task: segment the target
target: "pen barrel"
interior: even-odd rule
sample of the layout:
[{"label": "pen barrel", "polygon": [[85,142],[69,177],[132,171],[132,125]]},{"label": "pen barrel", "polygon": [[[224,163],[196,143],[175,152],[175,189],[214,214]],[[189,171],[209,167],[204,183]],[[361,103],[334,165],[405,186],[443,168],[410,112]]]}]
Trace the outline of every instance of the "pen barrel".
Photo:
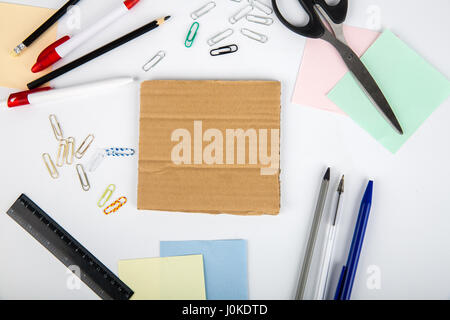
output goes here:
[{"label": "pen barrel", "polygon": [[310,267],[315,245],[324,207],[329,184],[329,180],[324,180],[321,186],[317,205],[315,211],[310,233],[307,245],[305,256],[302,267],[295,299],[297,300],[301,300],[304,298]]},{"label": "pen barrel", "polygon": [[62,58],[66,56],[73,50],[81,45],[86,41],[92,37],[123,16],[129,11],[127,7],[123,4],[122,4],[117,8],[83,31],[77,34],[70,38],[70,40],[62,44],[55,49],[59,56]]},{"label": "pen barrel", "polygon": [[146,25],[107,44],[75,60],[60,68],[55,70],[44,76],[29,83],[27,86],[30,90],[38,87],[78,67],[108,52],[138,37],[158,27],[158,22],[159,21],[155,20]]},{"label": "pen barrel", "polygon": [[346,267],[347,267],[346,278],[343,284],[341,300],[350,300],[353,285],[362,248],[366,229],[369,217],[371,207],[371,203],[361,203],[360,211],[358,217],[357,223],[355,227],[355,231],[351,246],[347,263]]}]

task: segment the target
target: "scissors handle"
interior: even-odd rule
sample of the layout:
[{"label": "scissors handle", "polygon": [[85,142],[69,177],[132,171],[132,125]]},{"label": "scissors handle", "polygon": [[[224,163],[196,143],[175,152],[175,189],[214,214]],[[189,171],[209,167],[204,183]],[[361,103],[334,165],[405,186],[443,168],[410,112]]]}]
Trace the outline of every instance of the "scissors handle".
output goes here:
[{"label": "scissors handle", "polygon": [[272,3],[275,13],[281,22],[290,30],[300,35],[311,38],[321,38],[325,31],[325,28],[313,6],[318,5],[323,8],[332,21],[337,24],[341,24],[346,18],[348,7],[348,0],[342,0],[337,4],[332,6],[327,4],[324,0],[298,0],[301,5],[309,16],[309,21],[307,25],[303,26],[295,26],[286,20],[281,13],[277,4],[277,0],[272,0]]}]

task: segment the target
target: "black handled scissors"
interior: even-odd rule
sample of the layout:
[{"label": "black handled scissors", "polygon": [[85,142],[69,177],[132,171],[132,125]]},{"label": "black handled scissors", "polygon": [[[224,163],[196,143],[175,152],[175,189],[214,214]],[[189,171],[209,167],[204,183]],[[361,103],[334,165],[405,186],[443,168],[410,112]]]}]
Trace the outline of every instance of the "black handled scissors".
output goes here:
[{"label": "black handled scissors", "polygon": [[[383,116],[399,134],[403,134],[402,128],[387,100],[378,85],[357,55],[348,45],[344,36],[342,24],[345,20],[348,8],[348,0],[342,0],[337,4],[332,6],[327,4],[324,0],[298,0],[308,15],[310,20],[306,26],[296,26],[287,21],[283,16],[280,11],[277,4],[277,0],[272,0],[272,4],[275,12],[280,21],[290,30],[300,35],[311,38],[318,38],[328,42],[338,51],[345,63],[357,82],[373,104]],[[327,23],[332,31],[329,31],[325,26]]]}]

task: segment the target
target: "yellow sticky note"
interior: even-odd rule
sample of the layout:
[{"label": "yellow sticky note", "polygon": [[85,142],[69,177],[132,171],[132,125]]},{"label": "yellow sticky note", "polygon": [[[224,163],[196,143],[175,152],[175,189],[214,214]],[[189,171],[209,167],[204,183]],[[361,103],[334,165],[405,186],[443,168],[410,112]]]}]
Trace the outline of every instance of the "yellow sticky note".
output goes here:
[{"label": "yellow sticky note", "polygon": [[32,33],[43,23],[56,12],[56,10],[44,8],[6,3],[0,3],[0,86],[21,89],[27,89],[26,84],[34,80],[47,73],[50,70],[45,70],[39,73],[33,74],[31,69],[41,51],[56,40],[57,34],[57,23],[49,29],[30,46],[23,51],[20,56],[14,57],[10,55],[14,48],[24,40]]},{"label": "yellow sticky note", "polygon": [[151,258],[119,261],[118,266],[119,278],[131,288],[134,292],[132,300],[206,300],[203,261],[202,255],[187,255],[187,256],[156,258]]}]

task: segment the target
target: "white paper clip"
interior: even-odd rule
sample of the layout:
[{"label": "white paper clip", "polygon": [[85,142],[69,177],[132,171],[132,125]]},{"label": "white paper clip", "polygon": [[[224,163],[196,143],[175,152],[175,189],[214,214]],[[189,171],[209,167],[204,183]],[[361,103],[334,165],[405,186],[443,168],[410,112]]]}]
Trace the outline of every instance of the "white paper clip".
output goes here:
[{"label": "white paper clip", "polygon": [[219,33],[207,40],[208,45],[212,46],[225,39],[232,35],[234,31],[230,28],[227,29]]},{"label": "white paper clip", "polygon": [[94,172],[99,166],[105,158],[106,156],[106,150],[104,149],[99,149],[101,148],[97,149],[90,159],[86,165],[86,168],[88,172]]},{"label": "white paper clip", "polygon": [[210,1],[200,8],[191,13],[191,15],[190,15],[193,20],[195,20],[206,14],[216,7],[216,3],[214,1]]},{"label": "white paper clip", "polygon": [[232,24],[234,24],[243,18],[253,10],[253,5],[249,4],[242,8],[232,16],[229,18],[229,22]]},{"label": "white paper clip", "polygon": [[242,28],[241,31],[241,33],[245,36],[249,38],[257,41],[262,43],[266,43],[268,41],[268,37],[267,36],[256,32],[248,29],[246,28]]},{"label": "white paper clip", "polygon": [[157,65],[166,55],[167,54],[163,51],[159,51],[156,55],[149,60],[142,68],[146,73],[148,71]]},{"label": "white paper clip", "polygon": [[254,6],[256,8],[268,15],[272,14],[273,13],[273,9],[264,3],[259,0],[248,0],[248,2]]},{"label": "white paper clip", "polygon": [[270,25],[272,25],[274,21],[273,19],[269,17],[265,17],[256,15],[250,15],[250,14],[246,16],[246,19],[250,22],[256,23],[269,26]]}]

